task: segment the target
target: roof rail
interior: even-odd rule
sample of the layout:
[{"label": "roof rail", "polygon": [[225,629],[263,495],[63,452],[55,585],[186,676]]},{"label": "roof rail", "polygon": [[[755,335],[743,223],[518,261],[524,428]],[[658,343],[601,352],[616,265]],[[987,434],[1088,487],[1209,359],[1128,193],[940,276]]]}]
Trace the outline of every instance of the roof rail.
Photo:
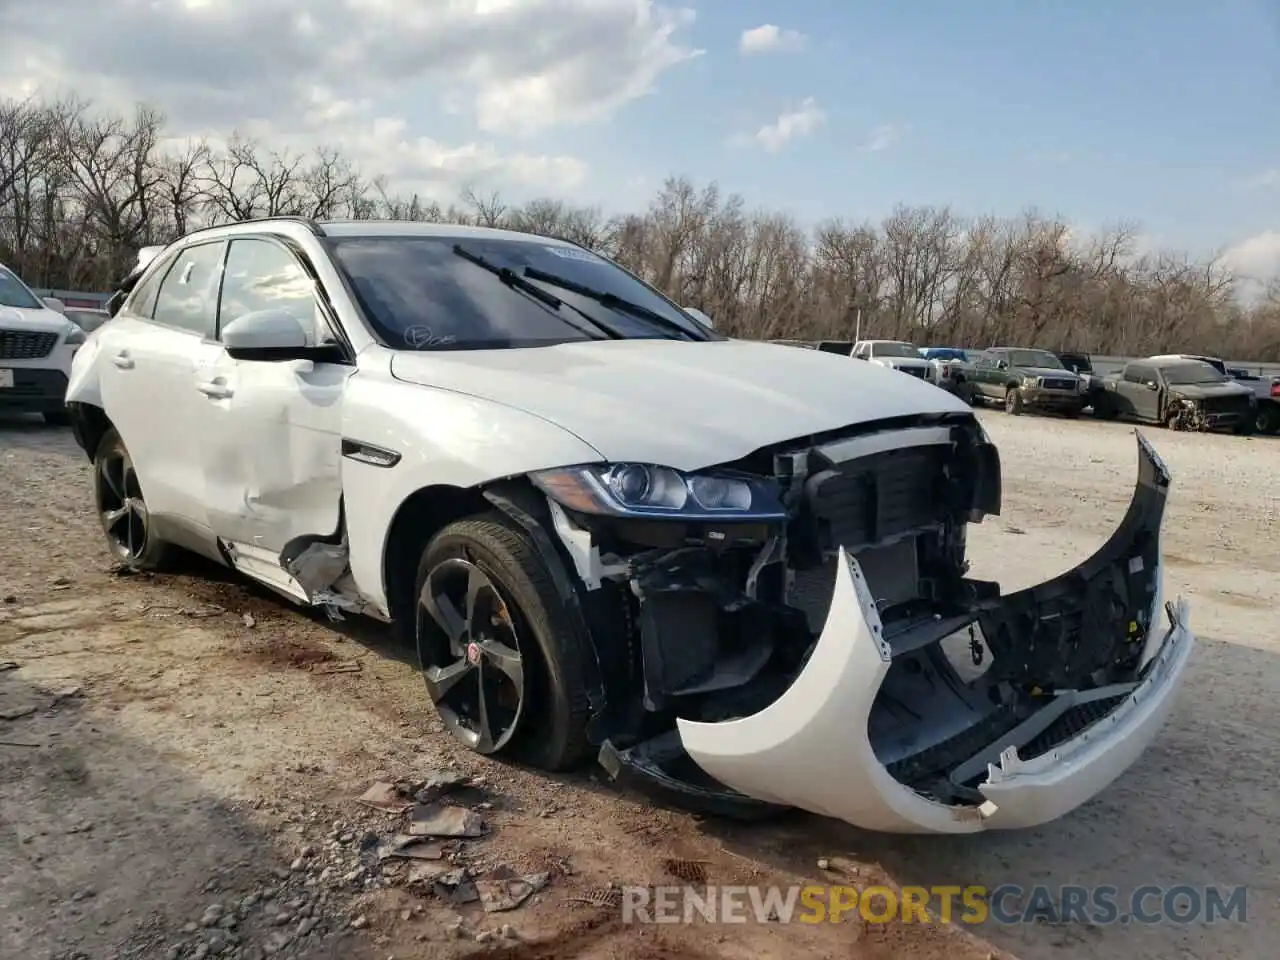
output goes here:
[{"label": "roof rail", "polygon": [[326,235],[321,225],[313,219],[308,217],[289,215],[274,215],[227,222],[199,228],[184,234],[183,238],[207,231],[227,227],[263,223],[282,222],[297,223],[306,227],[314,236],[325,237]]}]

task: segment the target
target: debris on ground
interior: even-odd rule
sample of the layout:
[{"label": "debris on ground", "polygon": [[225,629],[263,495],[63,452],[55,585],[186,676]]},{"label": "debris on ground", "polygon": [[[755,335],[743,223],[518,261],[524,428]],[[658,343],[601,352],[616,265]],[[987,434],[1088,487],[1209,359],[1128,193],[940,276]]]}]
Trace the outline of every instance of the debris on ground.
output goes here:
[{"label": "debris on ground", "polygon": [[353,673],[361,672],[362,668],[360,661],[353,659],[332,661],[319,664],[315,667],[315,671],[324,674]]},{"label": "debris on ground", "polygon": [[27,705],[25,706],[10,708],[0,708],[0,720],[10,721],[17,720],[35,713],[39,707],[32,705]]},{"label": "debris on ground", "polygon": [[242,615],[242,621],[245,627],[251,629],[256,626],[256,620],[252,614],[247,612]]},{"label": "debris on ground", "polygon": [[487,825],[481,813],[462,807],[446,805],[420,804],[412,810],[408,831],[412,835],[422,837],[461,838],[475,838],[484,836],[487,831]]},{"label": "debris on ground", "polygon": [[408,834],[398,834],[379,850],[379,859],[395,858],[421,860],[441,860],[444,855],[443,847],[438,842],[425,838]]},{"label": "debris on ground", "polygon": [[663,861],[663,869],[674,878],[693,885],[702,885],[707,883],[708,878],[707,861],[682,859],[667,859]]},{"label": "debris on ground", "polygon": [[414,794],[415,801],[423,804],[431,803],[447,793],[452,792],[458,788],[473,782],[467,775],[456,771],[444,770],[432,770],[425,778]]},{"label": "debris on ground", "polygon": [[19,669],[18,662],[10,660],[0,661],[0,672],[5,672]]},{"label": "debris on ground", "polygon": [[[549,873],[542,873],[485,879],[475,881],[475,885],[484,910],[488,912],[504,912],[518,908],[531,896],[545,887],[550,880]],[[500,868],[504,873],[506,868]]]},{"label": "debris on ground", "polygon": [[400,793],[395,785],[387,782],[380,781],[375,783],[358,798],[356,802],[371,808],[393,813],[402,813],[412,806],[412,802]]}]

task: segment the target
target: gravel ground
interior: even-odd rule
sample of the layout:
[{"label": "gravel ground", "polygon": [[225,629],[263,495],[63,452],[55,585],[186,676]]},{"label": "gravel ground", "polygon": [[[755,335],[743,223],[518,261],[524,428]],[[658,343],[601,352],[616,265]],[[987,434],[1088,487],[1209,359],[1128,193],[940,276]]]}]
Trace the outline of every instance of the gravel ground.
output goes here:
[{"label": "gravel ground", "polygon": [[[1167,595],[1191,595],[1193,626],[1204,633],[1173,720],[1151,750],[1102,797],[1057,824],[1025,833],[950,839],[877,836],[804,815],[754,827],[699,819],[618,794],[589,772],[552,778],[481,760],[454,748],[429,709],[409,656],[368,622],[328,624],[201,563],[162,578],[118,576],[106,555],[89,506],[88,467],[67,432],[13,419],[0,423],[0,538],[7,562],[0,572],[0,660],[19,665],[0,673],[0,789],[0,956],[29,960],[113,957],[453,958],[474,955],[547,958],[948,957],[1096,958],[1271,957],[1280,926],[1277,914],[1279,671],[1272,581],[1280,565],[1276,487],[1280,443],[1263,439],[1152,433],[1175,478],[1166,532]],[[987,944],[955,928],[864,924],[623,927],[616,909],[593,903],[610,884],[663,883],[669,858],[698,862],[716,884],[821,882],[818,858],[850,859],[859,880],[920,884],[1216,884],[1249,886],[1249,923],[1101,927],[1075,923],[982,928]],[[1053,575],[1096,550],[1125,510],[1137,461],[1131,431],[1117,425],[981,414],[1005,458],[1005,515],[971,531],[974,573],[1016,588]],[[353,802],[374,781],[397,783],[410,792],[444,776],[472,778],[456,799],[487,823],[484,839],[445,843],[439,860],[378,860],[378,851],[404,824],[399,816]],[[515,910],[494,913],[441,896],[463,866],[475,878],[525,877],[541,888]]]}]

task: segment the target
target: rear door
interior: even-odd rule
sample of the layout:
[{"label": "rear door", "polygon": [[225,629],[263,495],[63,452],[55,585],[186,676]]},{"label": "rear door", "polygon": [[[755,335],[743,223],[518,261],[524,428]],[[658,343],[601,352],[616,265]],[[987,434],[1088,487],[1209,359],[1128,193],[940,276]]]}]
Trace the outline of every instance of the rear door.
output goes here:
[{"label": "rear door", "polygon": [[185,247],[156,269],[135,291],[119,314],[100,333],[105,361],[100,379],[104,406],[130,454],[151,515],[160,523],[178,526],[170,538],[199,550],[181,531],[190,531],[199,541],[203,528],[201,436],[194,429],[202,397],[192,386],[202,341],[213,333],[225,241],[212,241]]}]

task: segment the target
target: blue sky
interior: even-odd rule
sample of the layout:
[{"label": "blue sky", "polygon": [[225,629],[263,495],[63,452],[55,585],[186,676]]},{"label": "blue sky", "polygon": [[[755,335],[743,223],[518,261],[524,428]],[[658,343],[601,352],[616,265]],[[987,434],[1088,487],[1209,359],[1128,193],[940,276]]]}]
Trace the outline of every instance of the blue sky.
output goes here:
[{"label": "blue sky", "polygon": [[[643,177],[640,199],[669,171],[720,184],[757,204],[791,211],[806,221],[837,213],[856,218],[880,216],[897,202],[950,204],[961,212],[1014,214],[1032,204],[1092,228],[1122,218],[1136,220],[1153,241],[1206,252],[1280,226],[1280,183],[1252,183],[1280,165],[1280,3],[1243,0],[1192,2],[985,0],[981,3],[905,0],[901,3],[788,2],[706,0],[685,39],[706,53],[661,75],[654,95],[633,102],[605,124],[556,134],[556,146],[590,162],[592,193],[617,199],[620,185]],[[812,96],[826,121],[772,153],[736,140]],[[737,50],[741,31],[766,23],[806,37],[800,50],[744,56]],[[865,150],[878,127],[897,131],[885,150]]]}]

